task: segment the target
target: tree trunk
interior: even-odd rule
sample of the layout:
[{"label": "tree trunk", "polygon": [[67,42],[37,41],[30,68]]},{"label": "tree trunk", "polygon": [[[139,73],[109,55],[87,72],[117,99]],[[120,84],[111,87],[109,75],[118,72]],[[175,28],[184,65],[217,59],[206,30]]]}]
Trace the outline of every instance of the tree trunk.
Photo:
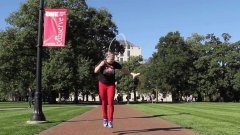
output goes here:
[{"label": "tree trunk", "polygon": [[209,101],[212,102],[213,101],[212,94],[209,94],[208,97],[209,97]]},{"label": "tree trunk", "polygon": [[156,90],[156,103],[158,103],[158,90]]},{"label": "tree trunk", "polygon": [[179,101],[179,97],[177,92],[176,91],[172,91],[172,101],[174,102],[178,102]]},{"label": "tree trunk", "polygon": [[197,101],[203,101],[203,99],[201,94],[198,90],[197,92]]},{"label": "tree trunk", "polygon": [[82,96],[83,100],[82,98],[83,103],[85,100],[85,94],[83,92]]},{"label": "tree trunk", "polygon": [[49,101],[47,101],[51,104],[56,103],[57,92],[55,91],[50,91],[49,95],[50,93],[49,97]]},{"label": "tree trunk", "polygon": [[86,94],[86,101],[88,102],[89,101],[88,96],[90,95]]},{"label": "tree trunk", "polygon": [[78,91],[79,90],[75,89],[74,94],[74,102],[75,104],[79,103],[78,96]]},{"label": "tree trunk", "polygon": [[58,100],[59,104],[61,101],[62,95],[61,97],[61,92],[59,92],[58,95],[59,102]]},{"label": "tree trunk", "polygon": [[136,89],[133,90],[134,96],[134,101],[136,102],[137,101],[136,94]]}]

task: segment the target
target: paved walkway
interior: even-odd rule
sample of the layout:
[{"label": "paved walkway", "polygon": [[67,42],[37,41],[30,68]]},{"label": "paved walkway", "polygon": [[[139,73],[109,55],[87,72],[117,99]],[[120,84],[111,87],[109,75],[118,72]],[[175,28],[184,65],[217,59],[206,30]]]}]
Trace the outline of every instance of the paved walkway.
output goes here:
[{"label": "paved walkway", "polygon": [[150,116],[136,110],[132,108],[128,107],[128,105],[115,105],[115,110],[114,117],[113,128],[104,128],[102,124],[101,112],[101,108],[100,106],[92,110],[74,118],[42,132],[38,135],[197,135],[193,131],[186,129],[159,118],[155,116]]}]

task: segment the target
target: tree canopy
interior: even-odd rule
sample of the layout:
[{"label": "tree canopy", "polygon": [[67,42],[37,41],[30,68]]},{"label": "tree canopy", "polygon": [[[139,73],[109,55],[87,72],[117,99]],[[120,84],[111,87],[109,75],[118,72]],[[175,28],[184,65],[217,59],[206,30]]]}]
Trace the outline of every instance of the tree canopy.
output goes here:
[{"label": "tree canopy", "polygon": [[[205,35],[201,35],[194,33],[185,39],[181,35],[179,31],[167,33],[165,36],[159,37],[159,41],[156,44],[156,50],[148,60],[142,64],[139,63],[139,57],[131,57],[129,61],[121,64],[131,71],[141,72],[140,76],[133,80],[128,76],[120,74],[116,76],[118,81],[117,88],[121,93],[134,92],[134,100],[136,100],[136,92],[143,93],[157,93],[171,94],[175,102],[181,101],[182,97],[192,95],[199,101],[240,101],[240,41],[234,43],[230,43],[231,35],[223,32],[222,37],[218,37],[211,33]],[[89,94],[97,94],[97,76],[93,73],[95,65],[104,58],[104,53],[108,50],[111,43],[111,50],[122,54],[125,50],[119,41],[113,40],[118,34],[118,30],[116,25],[112,19],[112,15],[105,9],[98,9],[88,6],[84,0],[49,0],[45,2],[45,8],[67,8],[68,12],[66,42],[66,48],[43,48],[43,63],[42,67],[43,91],[43,98],[51,102],[55,102],[56,97],[63,97],[68,98],[73,92],[77,104],[79,94],[88,97]],[[22,100],[26,97],[27,87],[35,88],[36,74],[36,60],[39,6],[39,0],[28,0],[20,6],[18,10],[12,13],[6,20],[11,26],[0,32],[0,100],[8,99],[13,97],[14,100]]]}]

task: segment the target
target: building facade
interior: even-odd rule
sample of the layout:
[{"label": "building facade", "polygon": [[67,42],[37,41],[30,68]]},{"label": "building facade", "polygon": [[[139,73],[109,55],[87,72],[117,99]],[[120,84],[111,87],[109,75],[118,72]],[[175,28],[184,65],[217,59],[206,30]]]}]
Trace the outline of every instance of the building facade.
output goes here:
[{"label": "building facade", "polygon": [[141,48],[139,46],[135,45],[128,41],[124,41],[122,40],[120,41],[119,41],[121,45],[123,45],[125,48],[125,52],[123,54],[119,54],[115,56],[115,60],[118,62],[123,62],[128,61],[131,56],[140,56],[142,55]]}]

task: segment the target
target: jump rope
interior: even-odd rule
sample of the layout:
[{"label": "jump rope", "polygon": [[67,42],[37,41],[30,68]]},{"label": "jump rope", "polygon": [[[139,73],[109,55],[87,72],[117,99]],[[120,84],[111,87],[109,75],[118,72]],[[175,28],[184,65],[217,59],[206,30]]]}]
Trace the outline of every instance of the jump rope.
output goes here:
[{"label": "jump rope", "polygon": [[[124,39],[125,40],[123,40],[126,46],[128,46],[128,45],[125,35],[123,33],[119,33],[121,34],[116,35],[111,41],[108,47],[108,50],[106,54],[105,55],[105,59],[103,60],[106,60],[109,54],[107,53],[110,52],[113,41],[116,40],[117,37],[120,36]],[[107,61],[106,63],[108,64]]]}]

